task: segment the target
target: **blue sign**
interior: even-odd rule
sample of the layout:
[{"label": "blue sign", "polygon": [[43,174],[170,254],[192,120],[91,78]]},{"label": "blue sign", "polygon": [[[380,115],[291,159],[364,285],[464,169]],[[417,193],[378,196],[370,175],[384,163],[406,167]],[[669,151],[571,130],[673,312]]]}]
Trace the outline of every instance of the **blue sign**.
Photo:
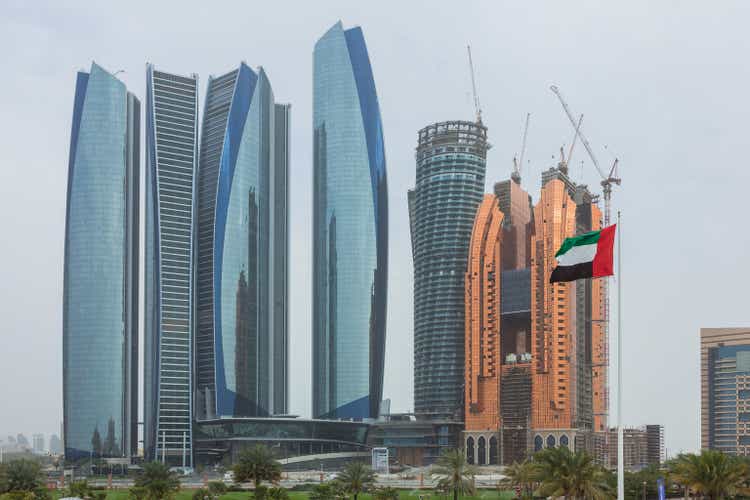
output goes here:
[{"label": "blue sign", "polygon": [[664,479],[662,478],[658,478],[657,481],[657,485],[659,500],[665,500],[665,488]]}]

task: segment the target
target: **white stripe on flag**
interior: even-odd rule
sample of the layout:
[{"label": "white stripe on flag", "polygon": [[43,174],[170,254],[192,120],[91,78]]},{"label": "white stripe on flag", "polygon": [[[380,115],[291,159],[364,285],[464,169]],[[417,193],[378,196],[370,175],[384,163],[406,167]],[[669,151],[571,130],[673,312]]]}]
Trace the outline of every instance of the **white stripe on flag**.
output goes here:
[{"label": "white stripe on flag", "polygon": [[593,261],[597,250],[597,245],[595,242],[594,244],[574,246],[564,254],[560,255],[556,258],[559,266],[572,266],[574,265]]}]

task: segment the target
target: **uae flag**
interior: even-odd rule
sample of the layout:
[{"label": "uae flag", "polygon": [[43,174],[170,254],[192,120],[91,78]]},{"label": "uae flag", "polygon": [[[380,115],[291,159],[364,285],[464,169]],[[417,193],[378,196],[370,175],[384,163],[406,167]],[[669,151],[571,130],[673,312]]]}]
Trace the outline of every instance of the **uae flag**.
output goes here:
[{"label": "uae flag", "polygon": [[557,266],[553,271],[550,277],[550,283],[572,281],[585,278],[600,277],[613,275],[613,249],[616,226],[615,224],[598,231],[594,231],[566,239],[556,254]]}]

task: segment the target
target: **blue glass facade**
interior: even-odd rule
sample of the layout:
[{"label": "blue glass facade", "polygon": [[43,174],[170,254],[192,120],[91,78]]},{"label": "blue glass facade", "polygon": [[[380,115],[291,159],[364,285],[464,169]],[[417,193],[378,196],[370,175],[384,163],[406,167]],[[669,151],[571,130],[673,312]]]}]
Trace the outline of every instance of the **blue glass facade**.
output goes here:
[{"label": "blue glass facade", "polygon": [[387,281],[388,209],[383,131],[377,96],[365,41],[360,28],[344,30],[339,21],[314,46],[314,64],[313,126],[314,130],[313,285],[313,413],[314,417],[359,419],[377,417],[382,393],[384,360]]},{"label": "blue glass facade", "polygon": [[193,275],[194,257],[193,246],[194,176],[197,163],[197,77],[176,75],[159,71],[149,64],[147,71],[146,154],[147,163],[146,194],[145,311],[144,449],[147,460],[159,460],[176,465],[190,465],[192,461],[192,405]]},{"label": "blue glass facade", "polygon": [[287,247],[286,200],[288,107],[275,105],[270,83],[262,68],[256,73],[243,62],[237,70],[209,80],[203,126],[198,186],[197,273],[196,401],[198,418],[266,416],[286,412],[287,402],[286,371],[286,261]]},{"label": "blue glass facade", "polygon": [[69,159],[65,240],[63,308],[63,387],[65,456],[69,460],[93,457],[128,457],[137,452],[138,328],[138,240],[140,103],[120,81],[93,63],[90,73],[80,72],[77,77]]}]

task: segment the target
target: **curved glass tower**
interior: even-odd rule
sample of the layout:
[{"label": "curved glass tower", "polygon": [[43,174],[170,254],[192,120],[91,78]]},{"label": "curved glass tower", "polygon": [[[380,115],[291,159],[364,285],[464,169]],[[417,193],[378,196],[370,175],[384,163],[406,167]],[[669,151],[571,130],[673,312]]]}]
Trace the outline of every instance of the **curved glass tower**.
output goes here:
[{"label": "curved glass tower", "polygon": [[414,395],[415,413],[422,418],[463,420],[465,303],[464,275],[467,267],[469,246],[475,216],[483,196],[486,165],[487,141],[487,129],[482,124],[464,121],[451,121],[433,124],[419,131],[419,140],[416,153],[416,187],[408,193],[414,268]]},{"label": "curved glass tower", "polygon": [[387,189],[383,132],[377,96],[365,41],[360,27],[344,30],[339,21],[315,44],[313,112],[314,141],[313,274],[313,417],[359,419],[377,417],[382,396],[385,341],[388,229]]},{"label": "curved glass tower", "polygon": [[238,69],[221,76],[209,79],[203,123],[198,189],[197,256],[196,412],[197,419],[223,417],[252,417],[286,413],[287,402],[286,331],[286,282],[287,228],[286,191],[288,106],[275,104],[270,83],[262,67],[257,73],[243,62]]},{"label": "curved glass tower", "polygon": [[63,387],[65,456],[69,460],[92,457],[128,457],[137,453],[138,327],[138,240],[140,104],[120,80],[93,63],[90,73],[80,72],[77,77],[69,158],[65,239],[63,304]]}]

